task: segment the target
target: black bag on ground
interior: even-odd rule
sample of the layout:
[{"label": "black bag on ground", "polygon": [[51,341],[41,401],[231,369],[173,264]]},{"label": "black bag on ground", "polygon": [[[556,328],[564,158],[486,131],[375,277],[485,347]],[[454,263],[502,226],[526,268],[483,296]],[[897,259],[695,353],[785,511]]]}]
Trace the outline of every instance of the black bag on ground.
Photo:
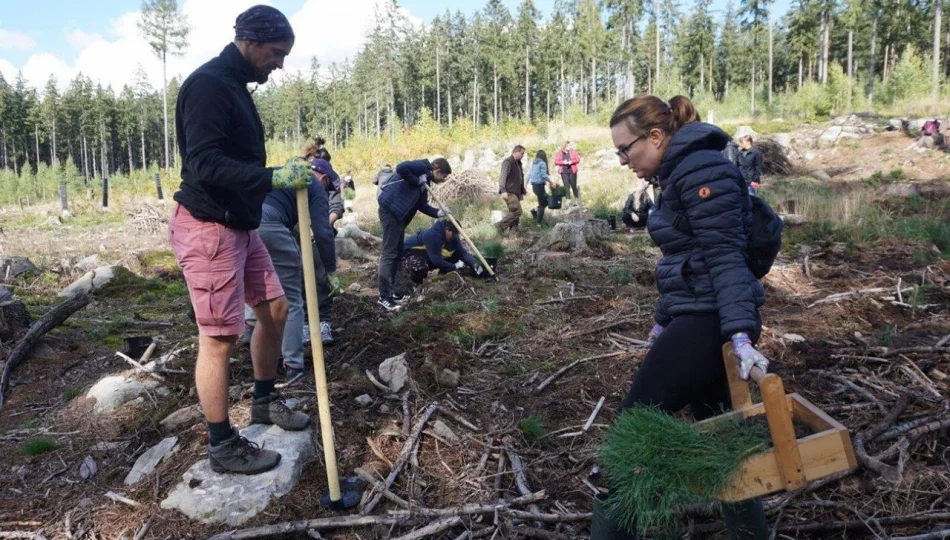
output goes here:
[{"label": "black bag on ground", "polygon": [[552,209],[561,209],[562,205],[561,201],[562,199],[561,195],[552,194],[548,196],[548,201],[547,208]]}]

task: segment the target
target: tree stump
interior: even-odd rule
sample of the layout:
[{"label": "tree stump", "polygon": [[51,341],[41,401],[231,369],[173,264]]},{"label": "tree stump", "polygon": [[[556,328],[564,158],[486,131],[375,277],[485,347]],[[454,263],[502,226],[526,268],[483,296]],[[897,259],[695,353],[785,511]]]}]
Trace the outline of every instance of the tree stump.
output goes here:
[{"label": "tree stump", "polygon": [[564,222],[556,224],[546,237],[541,239],[530,249],[534,251],[551,250],[569,251],[575,254],[588,253],[591,249],[588,242],[592,240],[596,242],[606,240],[610,235],[610,227],[607,220],[589,219],[581,221]]},{"label": "tree stump", "polygon": [[6,342],[16,337],[23,330],[28,329],[32,321],[24,304],[18,299],[15,298],[10,300],[0,301],[0,342]]},{"label": "tree stump", "polygon": [[19,256],[0,256],[0,279],[10,279],[29,272],[38,272],[38,269],[28,258]]}]

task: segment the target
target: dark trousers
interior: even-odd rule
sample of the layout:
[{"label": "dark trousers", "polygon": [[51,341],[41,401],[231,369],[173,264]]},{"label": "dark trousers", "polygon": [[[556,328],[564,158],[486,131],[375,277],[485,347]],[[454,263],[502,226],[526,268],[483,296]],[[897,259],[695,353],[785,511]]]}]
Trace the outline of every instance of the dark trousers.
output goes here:
[{"label": "dark trousers", "polygon": [[500,232],[516,228],[518,225],[522,214],[521,203],[519,196],[508,192],[505,199],[508,211],[503,219],[497,225]]},{"label": "dark trousers", "polygon": [[542,222],[544,213],[548,203],[548,198],[544,184],[532,184],[532,189],[538,200],[538,205],[536,213],[536,220],[538,223]]},{"label": "dark trousers", "polygon": [[577,173],[571,172],[570,168],[566,168],[561,174],[562,179],[564,186],[568,189],[569,195],[572,190],[574,199],[577,200],[579,197],[579,191],[577,183]]},{"label": "dark trousers", "polygon": [[379,298],[384,299],[391,299],[394,281],[398,267],[398,262],[403,249],[405,227],[402,221],[386,209],[381,207],[378,212],[382,230],[382,253],[380,257],[378,274],[379,286]]},{"label": "dark trousers", "polygon": [[[706,419],[731,409],[730,395],[723,362],[722,347],[726,340],[721,337],[719,314],[696,314],[676,317],[668,325],[649,351],[635,376],[631,387],[620,408],[621,412],[635,405],[651,405],[669,413],[675,413],[689,405],[696,421]],[[738,503],[723,505],[723,515],[729,530],[730,539],[759,540],[768,536],[764,511],[758,498]],[[756,335],[751,338],[755,341],[760,337]]]}]

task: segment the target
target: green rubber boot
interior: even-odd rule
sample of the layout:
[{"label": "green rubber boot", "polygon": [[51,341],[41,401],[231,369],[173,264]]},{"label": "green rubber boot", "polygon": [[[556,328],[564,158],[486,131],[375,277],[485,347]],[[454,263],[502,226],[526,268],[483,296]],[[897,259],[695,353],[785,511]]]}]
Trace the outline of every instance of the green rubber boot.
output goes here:
[{"label": "green rubber boot", "polygon": [[607,510],[607,495],[599,494],[594,497],[590,540],[637,540],[637,535],[628,533],[612,520],[609,516]]},{"label": "green rubber boot", "polygon": [[736,503],[726,503],[722,505],[722,515],[729,532],[729,540],[768,540],[769,530],[763,506],[760,499],[753,499]]}]

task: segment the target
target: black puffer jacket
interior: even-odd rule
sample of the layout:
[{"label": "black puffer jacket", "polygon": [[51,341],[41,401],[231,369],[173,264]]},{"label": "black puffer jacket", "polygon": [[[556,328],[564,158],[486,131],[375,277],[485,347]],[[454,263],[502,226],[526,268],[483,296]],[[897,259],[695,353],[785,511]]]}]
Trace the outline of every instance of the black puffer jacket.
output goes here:
[{"label": "black puffer jacket", "polygon": [[[738,169],[721,154],[729,137],[715,125],[697,122],[684,125],[672,138],[662,160],[658,173],[661,189],[658,206],[649,216],[648,231],[663,253],[657,269],[657,284],[661,297],[654,316],[658,324],[666,326],[675,316],[700,313],[719,313],[722,337],[727,338],[737,332],[758,333],[760,324],[757,317],[757,309],[765,300],[764,288],[748,268],[745,258],[748,236],[751,231],[751,198]],[[678,215],[684,215],[692,229],[692,235],[673,225]]]}]

